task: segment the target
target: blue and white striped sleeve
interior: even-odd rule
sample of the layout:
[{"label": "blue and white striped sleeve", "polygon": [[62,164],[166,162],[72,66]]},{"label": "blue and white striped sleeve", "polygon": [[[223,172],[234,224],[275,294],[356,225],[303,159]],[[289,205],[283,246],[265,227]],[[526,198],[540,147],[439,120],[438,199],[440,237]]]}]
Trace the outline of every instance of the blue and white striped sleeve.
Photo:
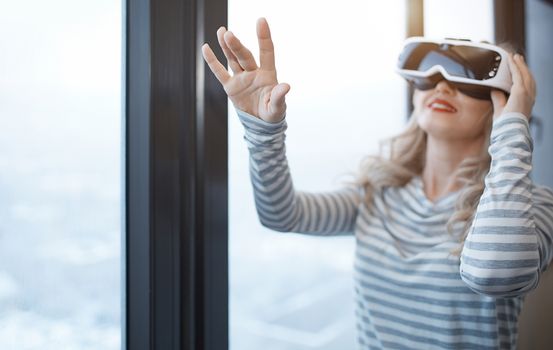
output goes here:
[{"label": "blue and white striped sleeve", "polygon": [[519,113],[509,113],[503,115],[494,121],[488,150],[492,160],[490,170],[485,179],[485,188],[461,254],[460,274],[463,281],[475,292],[496,297],[511,297],[524,295],[538,285],[540,275],[552,261],[553,251],[553,192],[549,188],[534,185],[529,176],[532,166],[533,143],[530,135],[528,121],[525,116]]},{"label": "blue and white striped sleeve", "polygon": [[250,175],[254,191],[254,197],[259,220],[264,226],[277,231],[304,233],[318,235],[344,235],[353,233],[354,225],[361,197],[359,190],[352,186],[329,192],[315,193],[296,191],[294,188],[286,156],[285,141],[285,132],[288,126],[284,117],[279,123],[268,123],[245,112],[237,109],[238,115],[245,128],[245,138],[250,156]]}]

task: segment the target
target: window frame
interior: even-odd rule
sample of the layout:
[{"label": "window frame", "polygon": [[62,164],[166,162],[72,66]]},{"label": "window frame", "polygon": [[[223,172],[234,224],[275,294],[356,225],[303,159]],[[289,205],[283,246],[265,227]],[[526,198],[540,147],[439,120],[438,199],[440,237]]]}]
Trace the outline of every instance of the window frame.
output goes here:
[{"label": "window frame", "polygon": [[[414,36],[424,36],[424,0],[406,0],[406,12],[407,10],[406,19],[406,38]],[[406,120],[408,121],[414,109],[412,101],[413,101],[414,88],[411,84],[407,84],[407,107],[407,111]]]},{"label": "window frame", "polygon": [[212,74],[207,74],[200,50],[202,44],[207,41],[217,48],[215,30],[227,22],[227,0],[175,1],[127,0],[124,5],[124,27],[125,52],[123,65],[125,85],[123,96],[125,119],[125,202],[123,250],[124,277],[122,346],[129,349],[228,349],[228,235],[227,134],[227,97]]},{"label": "window frame", "polygon": [[495,43],[509,42],[515,45],[515,47],[525,52],[526,42],[525,17],[525,0],[513,1],[493,0],[494,37]]}]

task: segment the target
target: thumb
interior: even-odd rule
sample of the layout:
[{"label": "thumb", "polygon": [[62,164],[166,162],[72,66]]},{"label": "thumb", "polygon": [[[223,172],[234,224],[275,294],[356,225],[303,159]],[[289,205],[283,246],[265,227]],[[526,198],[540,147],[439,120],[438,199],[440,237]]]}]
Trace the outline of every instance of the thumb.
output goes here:
[{"label": "thumb", "polygon": [[495,110],[503,109],[506,104],[507,100],[505,93],[503,91],[497,90],[496,91],[495,89],[491,91],[491,97],[494,109]]},{"label": "thumb", "polygon": [[286,83],[282,83],[277,85],[272,89],[270,97],[270,103],[273,107],[278,109],[278,108],[284,104],[285,95],[289,92],[290,88],[290,85]]}]

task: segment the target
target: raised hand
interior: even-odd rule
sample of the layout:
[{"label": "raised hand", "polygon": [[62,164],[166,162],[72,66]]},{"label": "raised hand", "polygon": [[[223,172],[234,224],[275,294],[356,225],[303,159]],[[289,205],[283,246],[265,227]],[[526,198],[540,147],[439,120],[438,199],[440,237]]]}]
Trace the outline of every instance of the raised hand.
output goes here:
[{"label": "raised hand", "polygon": [[536,83],[529,69],[521,55],[517,54],[513,55],[509,55],[509,65],[513,83],[508,100],[503,91],[493,90],[491,94],[494,110],[494,119],[505,113],[512,112],[519,112],[526,116],[529,120],[531,117],[531,112],[535,101],[536,93]]},{"label": "raised hand", "polygon": [[217,58],[207,43],[202,46],[202,54],[209,67],[222,85],[225,91],[235,107],[261,119],[268,122],[279,122],[283,117],[286,110],[285,96],[291,88],[287,83],[278,83],[275,64],[274,48],[268,24],[264,17],[257,20],[257,31],[260,53],[260,66],[258,66],[252,54],[238,39],[233,33],[220,26],[217,32],[218,41],[234,75],[230,74]]}]

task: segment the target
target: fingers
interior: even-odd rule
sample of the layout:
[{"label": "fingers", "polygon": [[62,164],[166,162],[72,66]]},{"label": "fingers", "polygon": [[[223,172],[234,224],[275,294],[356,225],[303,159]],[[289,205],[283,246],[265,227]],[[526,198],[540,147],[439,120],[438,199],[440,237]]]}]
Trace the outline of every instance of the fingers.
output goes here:
[{"label": "fingers", "polygon": [[256,27],[259,45],[260,53],[260,68],[268,70],[275,70],[275,66],[274,47],[271,37],[269,26],[265,18],[261,18],[257,20],[257,25]]},{"label": "fingers", "polygon": [[238,39],[232,32],[226,31],[224,34],[224,40],[228,47],[237,59],[239,64],[244,70],[248,71],[252,71],[258,68],[258,67],[252,54]]},{"label": "fingers", "polygon": [[207,63],[209,67],[219,81],[223,85],[230,79],[230,75],[224,66],[220,63],[211,49],[207,43],[202,46],[202,52],[204,59]]},{"label": "fingers", "polygon": [[536,88],[534,79],[523,59],[521,55],[516,54],[514,55],[509,55],[509,64],[513,81],[513,85],[516,85],[527,93],[530,97],[535,98]]},{"label": "fingers", "polygon": [[520,73],[524,84],[529,94],[534,98],[536,94],[536,85],[535,80],[532,75],[522,55],[515,55],[514,59],[517,64]]},{"label": "fingers", "polygon": [[509,66],[513,82],[513,87],[523,87],[524,83],[522,79],[521,73],[516,62],[515,62],[512,54],[508,55]]},{"label": "fingers", "polygon": [[512,88],[503,112],[505,113],[510,112],[516,112],[521,113],[528,118],[530,118],[533,105],[535,101],[535,82],[528,69],[519,55],[515,55],[509,54],[508,60],[513,82]]},{"label": "fingers", "polygon": [[234,54],[231,51],[228,47],[224,39],[224,34],[226,31],[225,27],[220,27],[217,31],[217,37],[219,44],[223,51],[223,52],[227,59],[229,65],[234,74],[244,71],[243,70]]}]

